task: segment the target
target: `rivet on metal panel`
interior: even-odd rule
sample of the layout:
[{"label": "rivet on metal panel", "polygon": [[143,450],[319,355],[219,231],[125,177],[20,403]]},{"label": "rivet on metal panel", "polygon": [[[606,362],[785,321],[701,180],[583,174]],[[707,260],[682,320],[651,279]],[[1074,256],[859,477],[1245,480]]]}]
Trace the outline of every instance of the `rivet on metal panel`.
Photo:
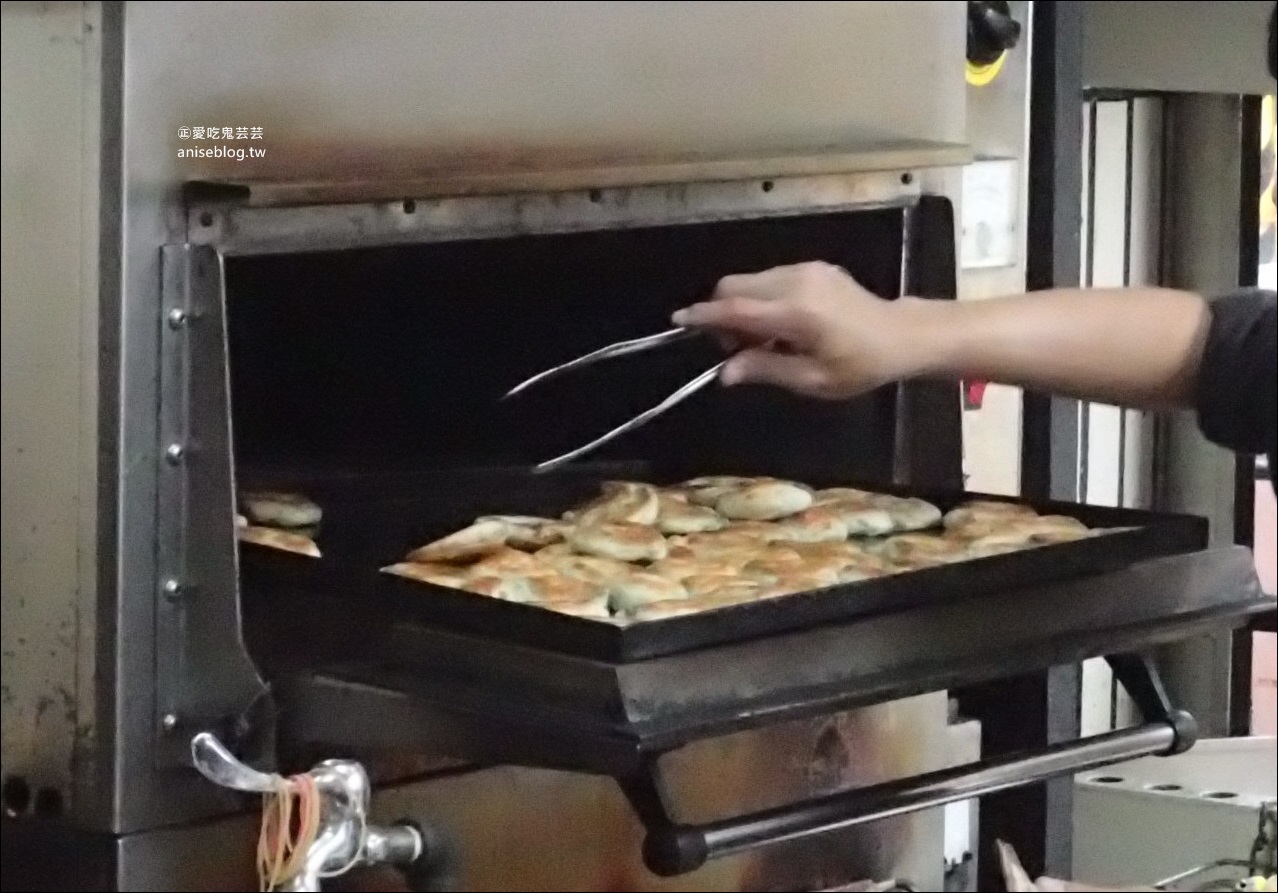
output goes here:
[{"label": "rivet on metal panel", "polygon": [[164,731],[171,732],[175,730],[178,724],[178,718],[176,714],[172,713],[167,713],[162,717],[161,724]]},{"label": "rivet on metal panel", "polygon": [[175,443],[169,445],[166,449],[165,454],[166,460],[171,464],[175,465],[181,463],[185,457],[185,449],[181,444]]},{"label": "rivet on metal panel", "polygon": [[170,328],[175,329],[179,329],[185,325],[188,320],[188,314],[183,310],[179,308],[174,308],[168,312],[167,318]]},{"label": "rivet on metal panel", "polygon": [[165,596],[172,599],[180,596],[183,592],[184,588],[179,580],[170,578],[164,581],[162,588]]}]

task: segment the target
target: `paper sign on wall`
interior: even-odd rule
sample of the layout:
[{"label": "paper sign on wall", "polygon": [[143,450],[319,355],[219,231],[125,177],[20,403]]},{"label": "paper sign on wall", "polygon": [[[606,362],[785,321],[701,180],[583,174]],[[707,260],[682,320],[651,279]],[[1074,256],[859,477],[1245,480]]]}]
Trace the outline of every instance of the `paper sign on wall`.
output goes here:
[{"label": "paper sign on wall", "polygon": [[1017,262],[1018,222],[1018,165],[1016,160],[979,160],[964,167],[961,209],[961,266],[965,269],[995,268],[1013,266]]}]

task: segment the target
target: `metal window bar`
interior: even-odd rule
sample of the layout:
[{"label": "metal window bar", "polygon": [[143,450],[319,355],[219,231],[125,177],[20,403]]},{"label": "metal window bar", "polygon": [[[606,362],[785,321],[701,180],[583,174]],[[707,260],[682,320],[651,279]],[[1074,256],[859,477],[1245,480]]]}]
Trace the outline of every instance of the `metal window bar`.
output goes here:
[{"label": "metal window bar", "polygon": [[[1147,264],[1143,256],[1150,239],[1136,236],[1148,217],[1137,212],[1138,201],[1159,201],[1161,156],[1157,142],[1150,152],[1143,143],[1143,125],[1162,116],[1162,100],[1158,97],[1108,93],[1088,95],[1084,105],[1084,180],[1082,192],[1082,284],[1087,287],[1137,284],[1161,268],[1161,258]],[[1120,407],[1114,419],[1117,428],[1114,455],[1091,456],[1091,448],[1106,449],[1111,427],[1097,427],[1101,408],[1090,402],[1080,402],[1078,409],[1078,456],[1076,479],[1080,501],[1111,501],[1120,506],[1137,506],[1149,497],[1146,463],[1148,442],[1157,433],[1152,417]],[[1108,695],[1108,729],[1125,725],[1131,707],[1121,686],[1111,678]],[[1120,163],[1122,181],[1121,206],[1117,205],[1116,190],[1099,186],[1103,181],[1115,186]],[[1121,241],[1121,254],[1101,260],[1117,236]],[[1162,239],[1152,240],[1161,252]],[[1150,158],[1138,165],[1137,156]]]}]

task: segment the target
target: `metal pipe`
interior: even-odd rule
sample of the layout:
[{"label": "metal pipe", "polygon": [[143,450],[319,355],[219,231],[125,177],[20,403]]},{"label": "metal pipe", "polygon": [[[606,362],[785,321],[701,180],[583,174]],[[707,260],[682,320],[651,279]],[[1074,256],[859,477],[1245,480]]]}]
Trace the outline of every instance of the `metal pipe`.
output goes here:
[{"label": "metal pipe", "polygon": [[1039,753],[1011,755],[855,790],[697,826],[675,825],[651,831],[645,844],[645,860],[653,871],[664,876],[692,871],[707,861],[774,843],[845,828],[985,795],[1150,754],[1168,754],[1192,742],[1193,724],[1174,714],[1169,720],[1048,747]]}]

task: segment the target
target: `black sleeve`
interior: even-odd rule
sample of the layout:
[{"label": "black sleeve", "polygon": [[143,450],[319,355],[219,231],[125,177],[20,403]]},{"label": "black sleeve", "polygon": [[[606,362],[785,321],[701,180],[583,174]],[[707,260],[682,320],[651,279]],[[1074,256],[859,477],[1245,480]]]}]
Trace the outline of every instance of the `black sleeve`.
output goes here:
[{"label": "black sleeve", "polygon": [[1211,320],[1199,376],[1196,402],[1199,425],[1205,436],[1214,443],[1240,453],[1268,455],[1271,470],[1274,466],[1275,440],[1275,382],[1278,372],[1276,340],[1278,327],[1274,292],[1252,289],[1237,292],[1211,302]]}]

